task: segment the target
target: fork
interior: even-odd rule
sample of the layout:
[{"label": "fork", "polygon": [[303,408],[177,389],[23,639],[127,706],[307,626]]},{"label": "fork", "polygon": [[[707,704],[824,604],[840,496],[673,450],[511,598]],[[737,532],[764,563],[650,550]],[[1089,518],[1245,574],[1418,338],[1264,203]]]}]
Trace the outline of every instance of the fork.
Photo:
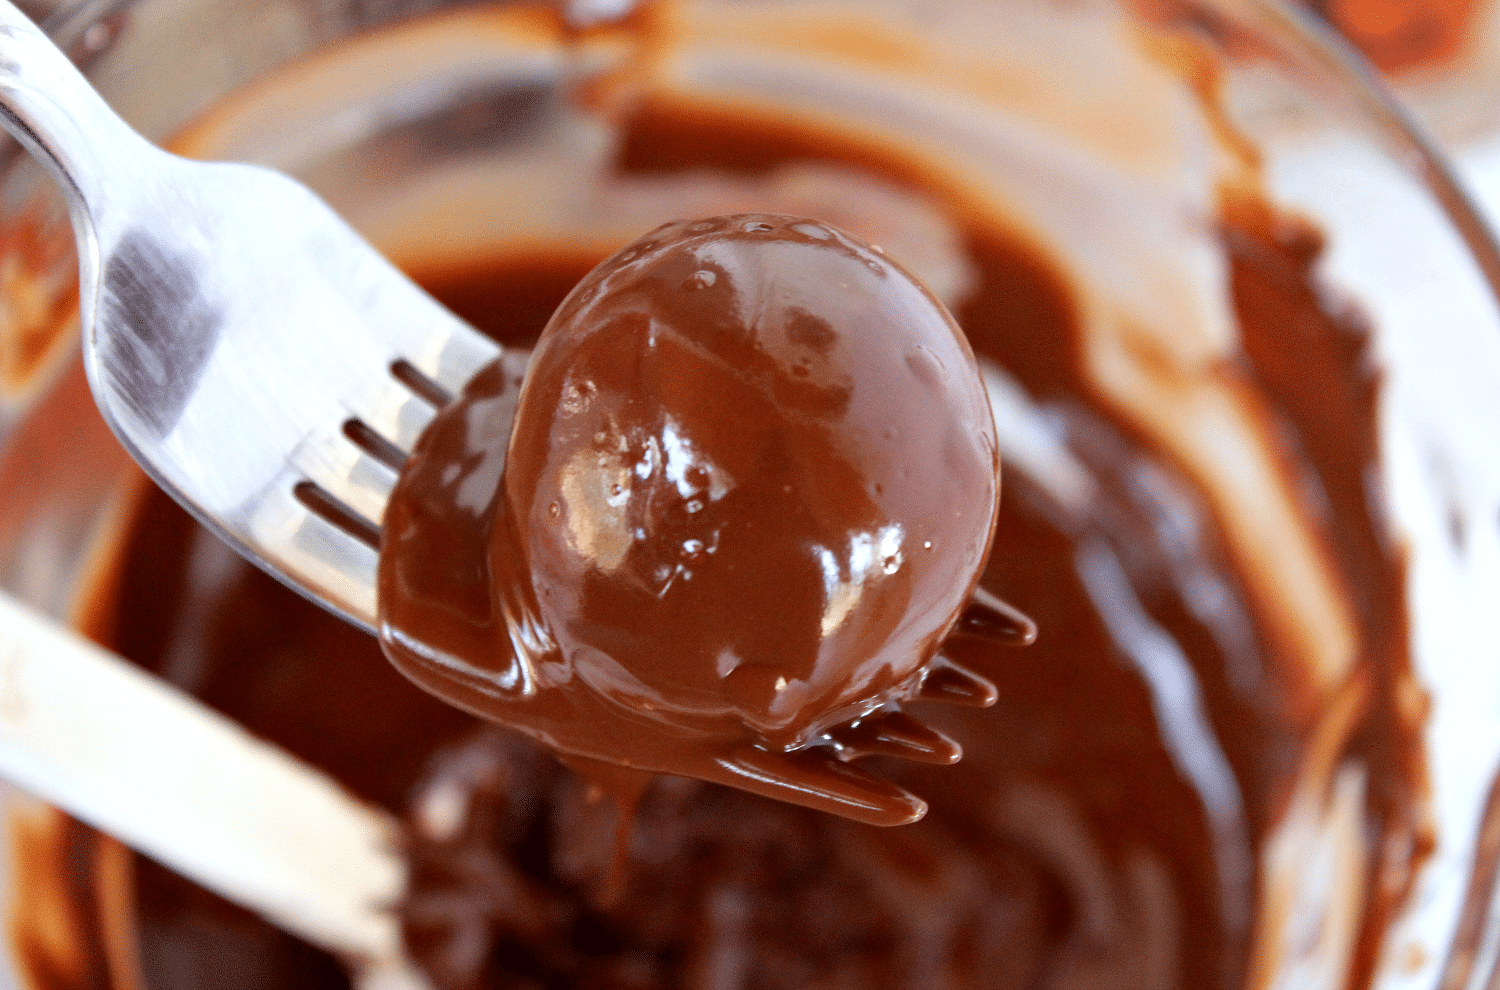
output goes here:
[{"label": "fork", "polygon": [[[422,430],[480,369],[499,359],[518,393],[528,353],[503,349],[452,315],[389,263],[312,193],[287,177],[254,166],[191,162],[157,149],[120,120],[60,51],[7,0],[0,0],[0,123],[49,169],[67,198],[77,240],[84,358],[95,400],[116,436],[153,479],[211,531],[285,584],[367,631],[376,632],[376,575],[381,521],[398,472]],[[766,795],[888,825],[917,819],[926,811],[921,799],[851,763],[864,755],[896,756],[931,763],[954,763],[959,745],[901,711],[885,708],[829,735],[824,744],[796,754],[750,750],[718,779]],[[993,703],[996,687],[973,671],[938,657],[916,690],[917,696],[967,705]],[[1027,620],[981,589],[958,631],[1027,643],[1036,632]],[[820,791],[808,791],[808,764],[823,771]]]},{"label": "fork", "polygon": [[376,532],[399,464],[436,409],[501,350],[422,292],[303,186],[271,171],[243,165],[195,163],[161,151],[124,124],[57,47],[10,3],[0,3],[0,122],[50,169],[66,196],[77,240],[85,363],[96,400],[110,427],[138,463],[208,528],[291,587],[367,630],[375,629]]}]

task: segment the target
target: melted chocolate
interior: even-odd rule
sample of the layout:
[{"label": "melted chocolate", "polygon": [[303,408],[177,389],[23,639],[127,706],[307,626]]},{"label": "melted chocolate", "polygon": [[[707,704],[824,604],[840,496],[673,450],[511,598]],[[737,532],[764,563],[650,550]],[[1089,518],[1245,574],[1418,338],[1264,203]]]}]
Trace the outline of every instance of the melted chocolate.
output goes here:
[{"label": "melted chocolate", "polygon": [[[1184,474],[1096,400],[1078,366],[1078,333],[1068,283],[1045,260],[1002,232],[977,226],[963,231],[975,286],[955,311],[977,354],[1013,371],[1038,399],[1099,494],[1086,520],[1070,515],[1042,485],[1011,477],[982,586],[1035,615],[1043,634],[1027,651],[1001,650],[991,639],[956,639],[949,650],[1000,688],[995,709],[919,708],[921,716],[965,746],[964,762],[938,771],[903,761],[873,761],[882,775],[923,792],[932,810],[918,825],[881,830],[699,781],[664,776],[644,790],[629,817],[533,742],[498,730],[432,699],[397,676],[370,642],[241,563],[158,494],[145,499],[100,631],[140,663],[189,686],[248,726],[407,816],[416,883],[403,909],[410,944],[442,990],[511,986],[559,988],[942,987],[1242,987],[1248,977],[1264,867],[1256,858],[1279,823],[1314,731],[1287,700],[1259,610],[1227,555],[1219,525]],[[1367,493],[1375,459],[1375,382],[1363,322],[1316,284],[1317,238],[1258,203],[1227,202],[1221,214],[1246,371],[1264,394],[1294,468],[1359,616],[1358,676],[1367,687],[1337,753],[1368,768],[1372,785],[1360,811],[1373,847],[1351,987],[1367,986],[1385,922],[1423,848],[1417,730],[1410,712],[1401,562]],[[586,264],[513,254],[453,271],[417,273],[428,286],[509,343],[528,343],[515,311],[548,312]],[[253,922],[231,937],[216,925],[177,927],[174,951],[145,954],[146,984],[156,990],[198,990],[204,984],[172,962],[180,952],[207,959],[229,937],[269,968],[232,977],[236,987],[268,987],[307,950]],[[155,941],[202,896],[169,876],[140,884],[142,943]],[[719,140],[696,119],[695,141],[709,160],[724,146],[776,149],[778,135],[724,120]],[[342,976],[305,967],[307,986],[342,986]]]}]

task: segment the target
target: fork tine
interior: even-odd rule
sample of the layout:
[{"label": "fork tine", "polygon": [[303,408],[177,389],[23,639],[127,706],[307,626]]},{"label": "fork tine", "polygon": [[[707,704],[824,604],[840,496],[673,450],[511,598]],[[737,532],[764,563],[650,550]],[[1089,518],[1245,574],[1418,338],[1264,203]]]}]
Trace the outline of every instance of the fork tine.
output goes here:
[{"label": "fork tine", "polygon": [[[353,416],[334,429],[321,428],[309,434],[286,461],[293,473],[279,479],[258,510],[261,556],[273,565],[274,575],[315,600],[322,594],[331,610],[371,632],[376,628],[376,554],[366,533],[378,533],[403,460],[437,412],[432,402],[392,375],[379,388],[365,388]],[[481,336],[478,346],[462,337],[480,337],[465,326],[446,353],[474,362],[499,349]],[[517,384],[529,355],[508,354]],[[298,497],[309,483],[319,493],[316,498]],[[341,516],[353,516],[352,528]],[[451,358],[448,369],[458,367]]]},{"label": "fork tine", "polygon": [[436,415],[436,407],[413,392],[400,382],[392,378],[387,389],[352,412],[354,417],[376,434],[393,444],[404,453],[410,453],[420,435]]},{"label": "fork tine", "polygon": [[321,488],[358,516],[378,529],[382,521],[397,475],[393,469],[357,446],[334,424],[328,424],[333,429],[308,436],[287,460],[302,472],[304,478]]},{"label": "fork tine", "polygon": [[882,755],[939,765],[952,765],[962,758],[962,749],[960,744],[908,714],[898,710],[876,711],[867,717],[830,728],[827,734],[841,750],[841,755],[847,758]]},{"label": "fork tine", "polygon": [[415,367],[452,395],[457,395],[470,380],[484,367],[500,356],[501,348],[487,338],[450,316],[451,325],[446,334],[432,336],[420,350],[407,352],[406,357]]},{"label": "fork tine", "polygon": [[459,319],[419,289],[395,267],[382,260],[372,263],[387,268],[388,279],[377,280],[362,279],[366,293],[361,305],[370,334],[385,343],[403,360],[451,396],[457,396],[478,371],[501,355],[500,346]]},{"label": "fork tine", "polygon": [[715,757],[711,762],[721,772],[703,774],[707,778],[771,798],[846,817],[869,824],[888,826],[907,824],[920,820],[927,811],[926,802],[902,788],[855,765],[843,762],[829,752],[813,749],[790,753],[771,752],[744,745],[728,757]]},{"label": "fork tine", "polygon": [[930,663],[914,696],[923,700],[941,701],[968,707],[982,708],[992,706],[998,699],[999,693],[997,687],[989,680],[944,656],[938,655]]},{"label": "fork tine", "polygon": [[973,591],[970,602],[961,615],[953,634],[961,636],[975,636],[991,639],[1007,645],[1022,646],[1030,645],[1035,641],[1038,631],[1034,621],[1014,607],[979,585]]},{"label": "fork tine", "polygon": [[269,572],[297,591],[370,632],[376,628],[375,586],[378,551],[298,501],[293,491],[300,478],[290,471],[279,477],[246,523],[245,530],[270,565]]},{"label": "fork tine", "polygon": [[[388,444],[404,457],[437,412],[430,402],[388,373],[384,381],[351,390],[351,417],[342,423],[332,421],[309,433],[287,459],[287,470],[269,487],[248,526],[249,535],[278,578],[339,614],[355,624],[373,632],[377,623],[375,595],[377,551],[357,531],[368,528],[377,534],[398,475]],[[486,362],[499,354],[499,347],[465,326],[441,343],[428,340],[426,369],[412,362],[422,374],[456,375],[466,362]],[[327,498],[298,499],[299,486],[310,483]],[[339,516],[346,512],[354,517],[357,526],[344,525]],[[360,442],[366,430],[371,440]],[[525,354],[514,357],[524,365]]]},{"label": "fork tine", "polygon": [[344,422],[341,432],[352,443],[384,465],[399,473],[409,458],[407,451],[380,432],[366,424],[362,419],[352,418]]}]

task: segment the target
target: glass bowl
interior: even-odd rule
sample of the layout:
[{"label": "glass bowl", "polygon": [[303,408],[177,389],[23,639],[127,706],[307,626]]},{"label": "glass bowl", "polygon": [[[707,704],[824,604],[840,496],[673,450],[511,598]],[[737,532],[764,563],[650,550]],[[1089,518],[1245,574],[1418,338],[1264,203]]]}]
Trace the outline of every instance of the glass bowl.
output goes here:
[{"label": "glass bowl", "polygon": [[[46,25],[129,122],[187,155],[262,163],[299,176],[456,310],[505,339],[524,340],[587,265],[648,228],[683,214],[766,210],[816,214],[877,240],[946,298],[973,336],[992,320],[1015,329],[1069,314],[1071,350],[977,341],[1001,418],[1007,499],[1072,539],[1072,563],[1114,652],[1088,662],[1129,676],[1172,800],[1130,799],[1130,771],[1089,768],[1128,796],[1083,823],[1041,791],[974,783],[1005,761],[974,743],[960,769],[925,771],[914,786],[985,821],[981,850],[1000,842],[1043,871],[1056,946],[1044,985],[1376,987],[1482,986],[1496,974],[1488,907],[1496,855],[1486,810],[1500,747],[1495,593],[1500,590],[1500,312],[1500,256],[1425,139],[1299,14],[1262,0],[1139,3],[929,0],[650,3],[628,14],[582,0],[563,8],[440,2],[117,0],[59,8]],[[283,668],[219,670],[192,648],[150,653],[151,603],[215,586],[211,551],[184,574],[142,563],[196,537],[139,523],[169,516],[95,417],[77,359],[72,235],[56,195],[16,145],[2,145],[0,171],[0,587],[116,646],[305,758],[337,768],[353,790],[407,816],[421,858],[427,723],[473,727],[421,700],[363,644],[354,660],[286,697],[261,693]],[[338,967],[18,793],[7,792],[9,977],[18,986],[338,985]],[[1303,258],[1307,292],[1327,326],[1265,316],[1253,347],[1240,335],[1232,243]],[[920,880],[929,832],[838,833],[861,848],[887,847],[905,880],[883,880],[895,900],[934,898],[935,879]],[[1344,385],[1297,363],[1338,341],[1354,349],[1339,359],[1376,396],[1364,425],[1315,411]],[[1136,857],[1133,838],[1191,819],[1214,875],[1178,882],[1167,845]],[[871,936],[913,985],[948,985],[912,930]],[[1394,597],[1340,595],[1350,553],[1377,561]],[[1041,596],[1000,540],[990,573],[1024,609]],[[1215,646],[1164,643],[1160,630],[1175,607]],[[1070,828],[1118,839],[1117,855],[1080,859]],[[355,725],[349,695],[397,719],[377,731]],[[1357,552],[1340,543],[1348,511],[1373,521]],[[1296,391],[1311,412],[1267,414],[1276,389]],[[248,599],[242,611],[271,626],[303,621]],[[1101,708],[1092,761],[1119,752]],[[954,940],[956,908],[940,903],[920,909]],[[1042,747],[1043,758],[1088,736],[1089,718]],[[985,960],[1004,940],[976,929],[965,952]],[[1300,468],[1353,457],[1339,483]],[[701,985],[733,986],[734,961],[720,960]],[[1145,506],[1144,521],[1114,523],[1107,506]],[[1165,606],[1131,610],[1131,596],[1161,591]],[[1152,463],[1117,459],[1118,450],[1165,451]],[[581,930],[568,937],[583,956],[602,950]],[[399,787],[368,768],[406,765]],[[489,742],[493,770],[514,752]],[[729,900],[703,917],[732,923]],[[498,278],[499,258],[528,260]],[[323,669],[315,650],[291,662]]]}]

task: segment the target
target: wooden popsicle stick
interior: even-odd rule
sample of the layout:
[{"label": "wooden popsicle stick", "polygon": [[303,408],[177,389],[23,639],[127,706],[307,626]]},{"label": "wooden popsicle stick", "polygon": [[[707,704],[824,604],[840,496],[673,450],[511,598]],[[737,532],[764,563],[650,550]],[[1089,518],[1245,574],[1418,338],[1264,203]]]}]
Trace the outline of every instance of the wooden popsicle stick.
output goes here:
[{"label": "wooden popsicle stick", "polygon": [[361,985],[412,985],[393,907],[404,894],[408,870],[396,844],[396,824],[388,814],[351,796],[328,776],[249,734],[235,722],[0,592],[0,776],[279,926],[342,957],[362,978]]}]

